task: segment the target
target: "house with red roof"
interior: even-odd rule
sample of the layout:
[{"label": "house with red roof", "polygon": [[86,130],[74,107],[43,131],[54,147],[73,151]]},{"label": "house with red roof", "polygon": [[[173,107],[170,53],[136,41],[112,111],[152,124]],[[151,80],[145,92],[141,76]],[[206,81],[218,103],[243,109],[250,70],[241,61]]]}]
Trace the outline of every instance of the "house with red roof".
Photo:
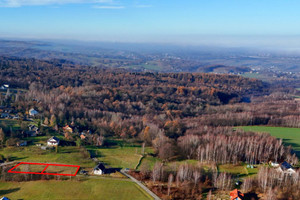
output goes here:
[{"label": "house with red roof", "polygon": [[244,198],[244,194],[239,191],[236,189],[230,192],[230,194],[231,200],[243,200]]}]

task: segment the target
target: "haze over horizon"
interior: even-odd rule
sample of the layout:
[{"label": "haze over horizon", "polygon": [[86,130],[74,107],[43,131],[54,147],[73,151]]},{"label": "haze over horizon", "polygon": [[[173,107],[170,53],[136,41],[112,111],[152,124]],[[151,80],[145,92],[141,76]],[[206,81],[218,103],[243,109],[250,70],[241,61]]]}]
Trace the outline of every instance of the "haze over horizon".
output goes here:
[{"label": "haze over horizon", "polygon": [[223,0],[204,1],[194,0],[187,1],[171,0],[127,0],[121,1],[109,0],[10,0],[0,0],[0,38],[40,39],[63,39],[85,41],[120,42],[141,43],[157,43],[187,45],[205,45],[237,47],[241,46],[275,48],[299,51],[300,41],[300,28],[298,24],[300,17],[298,10],[300,2],[293,0],[282,1],[278,0],[253,1]]}]

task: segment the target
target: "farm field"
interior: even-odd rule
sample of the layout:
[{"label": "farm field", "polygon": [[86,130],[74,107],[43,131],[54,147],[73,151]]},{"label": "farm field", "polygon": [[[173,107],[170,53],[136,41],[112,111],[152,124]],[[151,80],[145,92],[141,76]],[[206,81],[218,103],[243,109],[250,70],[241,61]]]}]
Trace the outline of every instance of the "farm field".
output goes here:
[{"label": "farm field", "polygon": [[248,173],[248,172],[245,166],[241,165],[237,166],[230,164],[226,164],[222,165],[219,165],[218,167],[218,171],[221,172],[225,172],[237,175],[247,175]]},{"label": "farm field", "polygon": [[[128,146],[123,147],[117,146],[114,146],[110,147],[106,147],[108,148],[100,147],[101,148],[93,147],[89,147],[86,149],[94,151],[95,157],[100,161],[112,167],[117,168],[127,168],[134,169],[138,163],[140,158],[141,158],[141,152],[142,148],[139,146],[130,147]],[[151,148],[145,148],[145,151],[148,152],[152,150]]]},{"label": "farm field", "polygon": [[296,152],[296,153],[299,158],[300,154],[300,128],[294,128],[280,127],[276,127],[258,126],[242,126],[244,127],[239,127],[246,131],[262,132],[266,132],[277,138],[279,138],[283,139],[284,144],[287,145],[291,145]]},{"label": "farm field", "polygon": [[156,162],[160,161],[159,158],[148,155],[143,158],[141,163],[137,169],[139,170],[140,169],[142,165],[146,165],[147,166],[151,169],[153,169],[154,166]]},{"label": "farm field", "polygon": [[[2,155],[6,158],[9,157],[11,161],[22,161],[42,163],[55,163],[77,165],[90,168],[95,166],[96,163],[82,154],[81,149],[75,146],[58,146],[58,151],[56,154],[55,149],[49,150],[42,150],[39,146],[35,146],[37,143],[45,145],[46,141],[51,137],[49,136],[40,136],[38,137],[34,137],[26,138],[24,139],[33,142],[33,144],[25,147],[7,147],[0,150],[0,155]],[[138,163],[141,157],[141,151],[142,149],[140,145],[136,144],[121,143],[115,140],[111,140],[109,145],[105,147],[100,147],[88,146],[87,148],[90,152],[95,157],[100,161],[112,167],[117,168],[129,168],[134,169]],[[145,153],[151,153],[153,152],[152,148],[145,147]],[[56,136],[62,139],[64,138],[61,136]]]},{"label": "farm field", "polygon": [[41,150],[40,147],[33,146],[30,146],[26,147],[9,147],[2,149],[0,149],[0,154],[4,156],[5,158],[10,157],[10,160],[17,161],[22,161],[42,163],[57,163],[64,164],[79,165],[82,167],[94,167],[95,163],[90,159],[84,158],[80,151],[81,150],[76,147],[72,146],[62,147],[58,147],[58,153],[55,153],[55,150]]},{"label": "farm field", "polygon": [[0,196],[5,196],[11,199],[25,199],[23,200],[32,199],[45,199],[43,200],[52,199],[95,199],[104,200],[108,199],[113,200],[148,200],[152,198],[134,183],[127,180],[99,179],[87,179],[89,180],[81,181],[70,180],[66,181],[57,181],[53,180],[49,181],[43,181],[17,182],[0,182]]}]

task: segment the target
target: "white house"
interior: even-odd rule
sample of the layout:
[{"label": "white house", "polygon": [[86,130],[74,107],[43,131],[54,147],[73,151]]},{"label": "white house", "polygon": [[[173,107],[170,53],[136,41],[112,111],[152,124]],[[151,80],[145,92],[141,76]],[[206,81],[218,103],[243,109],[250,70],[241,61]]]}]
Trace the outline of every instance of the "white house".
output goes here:
[{"label": "white house", "polygon": [[104,165],[101,163],[100,163],[94,168],[93,173],[93,174],[98,175],[106,174],[105,173],[106,169]]},{"label": "white house", "polygon": [[31,108],[29,111],[29,115],[33,117],[38,114],[38,111],[34,110],[36,109]]},{"label": "white house", "polygon": [[47,140],[47,146],[58,146],[60,141],[57,137],[53,136],[51,138]]}]

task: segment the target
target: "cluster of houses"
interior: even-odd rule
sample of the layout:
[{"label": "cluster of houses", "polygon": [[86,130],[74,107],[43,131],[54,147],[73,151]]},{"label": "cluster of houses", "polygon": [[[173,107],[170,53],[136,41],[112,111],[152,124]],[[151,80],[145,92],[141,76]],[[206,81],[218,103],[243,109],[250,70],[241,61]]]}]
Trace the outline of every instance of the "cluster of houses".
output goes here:
[{"label": "cluster of houses", "polygon": [[[16,112],[16,111],[9,107],[1,106],[0,107],[0,118],[7,119],[14,119],[19,120],[21,118],[20,114]],[[34,117],[39,114],[35,109],[31,108],[28,112],[28,116],[30,117]]]},{"label": "cluster of houses", "polygon": [[[72,127],[68,125],[67,124],[64,128],[63,126],[63,131],[65,135],[65,137],[66,137],[68,133],[73,134],[74,132]],[[89,130],[85,130],[87,131],[82,131],[78,132],[79,135],[81,139],[82,140],[86,139],[87,135],[91,134],[93,133]]]},{"label": "cluster of houses", "polygon": [[14,110],[12,108],[3,106],[0,106],[0,118],[7,119],[20,119],[20,118],[19,114],[15,114]]},{"label": "cluster of houses", "polygon": [[[54,136],[53,136],[47,140],[47,144],[46,146],[42,146],[40,145],[42,144],[37,144],[37,146],[41,146],[41,150],[42,149],[45,150],[50,147],[54,147],[59,145],[60,143],[60,142],[59,138],[58,138]],[[28,141],[24,140],[18,140],[15,145],[15,146],[20,147],[26,146],[28,145]]]}]

